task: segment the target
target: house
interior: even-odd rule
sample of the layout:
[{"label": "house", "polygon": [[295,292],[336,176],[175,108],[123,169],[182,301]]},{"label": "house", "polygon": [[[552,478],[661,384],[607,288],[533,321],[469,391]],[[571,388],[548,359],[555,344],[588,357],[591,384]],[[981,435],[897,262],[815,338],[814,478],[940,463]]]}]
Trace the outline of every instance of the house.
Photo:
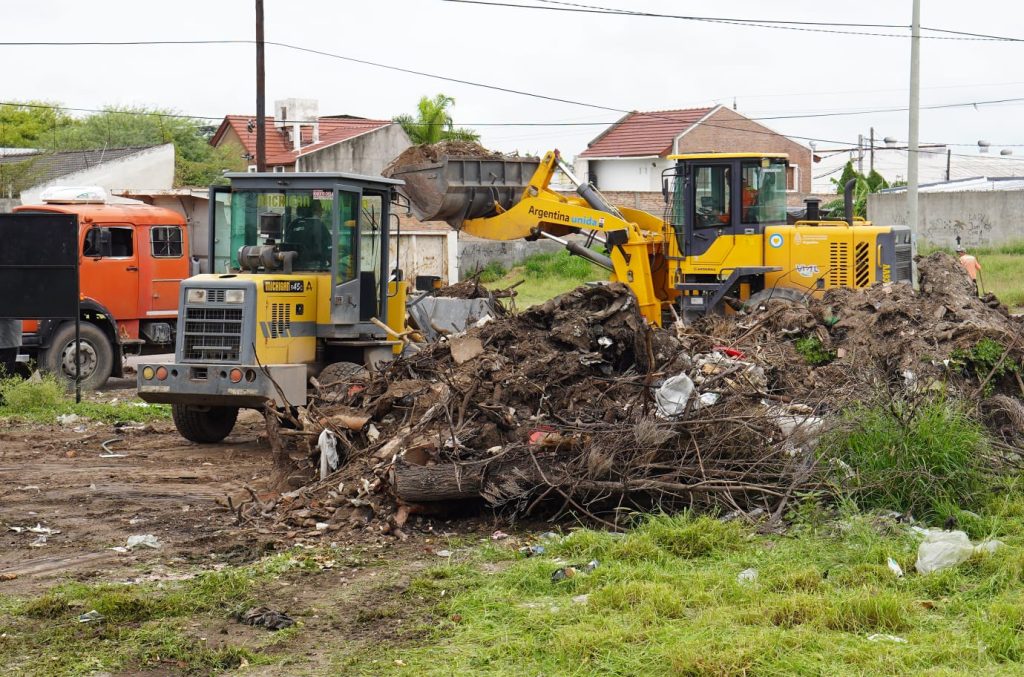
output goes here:
[{"label": "house", "polygon": [[[388,120],[375,120],[346,115],[320,116],[318,101],[308,99],[285,99],[276,101],[274,116],[266,118],[266,159],[268,171],[288,172],[335,171],[377,176],[389,162],[413,143],[400,126]],[[227,115],[209,142],[216,147],[235,145],[240,154],[248,160],[251,171],[255,171],[256,141],[256,124],[253,116]]]},{"label": "house", "polygon": [[[5,194],[19,192],[21,204],[38,203],[45,188],[60,185],[78,185],[101,186],[110,192],[127,189],[170,189],[173,184],[175,168],[175,156],[173,143],[152,146],[72,151],[0,154],[0,183]],[[19,189],[8,189],[8,185],[17,185]]]},{"label": "house", "polygon": [[[637,207],[651,209],[655,194],[660,198],[663,171],[673,165],[668,156],[675,154],[707,152],[767,152],[788,154],[790,167],[786,188],[795,196],[810,192],[812,150],[735,111],[723,106],[717,107],[629,113],[593,140],[575,160],[575,171],[578,176],[593,183],[602,191],[623,204],[634,202]],[[614,193],[634,193],[616,197]]]},{"label": "house", "polygon": [[[919,181],[921,185],[988,176],[1007,177],[1024,176],[1024,158],[1016,158],[1010,155],[967,152],[942,145],[921,145],[918,156]],[[890,183],[907,181],[908,151],[906,146],[884,146],[872,148],[865,146],[840,148],[816,149],[816,159],[813,171],[812,190],[816,193],[833,193],[838,192],[831,179],[839,179],[846,164],[852,162],[854,169],[866,174],[873,168]]]}]

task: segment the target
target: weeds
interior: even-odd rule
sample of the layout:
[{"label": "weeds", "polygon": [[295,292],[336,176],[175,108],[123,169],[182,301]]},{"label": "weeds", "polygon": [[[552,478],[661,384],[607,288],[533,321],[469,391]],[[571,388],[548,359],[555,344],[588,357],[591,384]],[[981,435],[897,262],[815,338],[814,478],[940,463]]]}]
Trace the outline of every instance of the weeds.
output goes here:
[{"label": "weeds", "polygon": [[815,366],[829,363],[836,358],[836,352],[825,349],[820,339],[815,336],[806,336],[800,338],[795,341],[795,348],[804,358],[807,363]]},{"label": "weeds", "polygon": [[973,374],[980,381],[988,380],[981,394],[988,396],[994,393],[997,382],[1004,376],[1020,372],[1022,366],[1011,359],[1006,359],[1006,347],[991,338],[986,337],[979,340],[970,350],[957,349],[949,356],[954,366],[969,374]]},{"label": "weeds", "polygon": [[954,514],[958,508],[968,508],[978,502],[991,487],[985,468],[988,439],[985,430],[959,404],[937,397],[914,405],[900,400],[884,405],[861,406],[845,414],[843,425],[824,439],[820,448],[824,458],[842,461],[840,484],[861,509],[877,508],[905,512],[927,520],[941,519]]},{"label": "weeds", "polygon": [[170,408],[162,405],[150,405],[140,402],[128,402],[108,403],[84,400],[77,405],[67,391],[65,385],[51,375],[42,375],[37,379],[26,380],[14,378],[0,380],[0,419],[13,418],[52,424],[60,414],[76,414],[85,418],[107,422],[125,421],[140,422],[156,419],[165,419],[170,417]]},{"label": "weeds", "polygon": [[499,281],[509,273],[499,262],[491,261],[486,264],[482,269],[473,274],[477,277],[481,283],[490,284]]}]

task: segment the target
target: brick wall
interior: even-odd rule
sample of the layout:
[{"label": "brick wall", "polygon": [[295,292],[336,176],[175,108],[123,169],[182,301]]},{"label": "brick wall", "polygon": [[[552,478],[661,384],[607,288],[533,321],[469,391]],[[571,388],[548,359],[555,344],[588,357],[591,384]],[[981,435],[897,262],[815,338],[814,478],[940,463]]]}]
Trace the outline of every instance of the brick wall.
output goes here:
[{"label": "brick wall", "polygon": [[799,193],[809,193],[811,189],[811,153],[810,149],[772,130],[725,107],[720,107],[707,120],[681,137],[677,152],[682,153],[713,152],[749,152],[788,153],[790,164],[799,167]]}]

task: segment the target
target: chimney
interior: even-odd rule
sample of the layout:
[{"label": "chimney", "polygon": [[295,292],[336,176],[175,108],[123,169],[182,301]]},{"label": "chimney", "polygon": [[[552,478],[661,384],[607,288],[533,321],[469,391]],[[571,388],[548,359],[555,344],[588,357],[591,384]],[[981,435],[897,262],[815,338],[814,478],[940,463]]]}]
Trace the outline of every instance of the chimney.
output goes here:
[{"label": "chimney", "polygon": [[319,110],[318,99],[306,99],[290,98],[275,101],[275,127],[286,134],[291,141],[293,150],[298,151],[302,146],[302,127],[310,127],[312,143],[319,142]]}]

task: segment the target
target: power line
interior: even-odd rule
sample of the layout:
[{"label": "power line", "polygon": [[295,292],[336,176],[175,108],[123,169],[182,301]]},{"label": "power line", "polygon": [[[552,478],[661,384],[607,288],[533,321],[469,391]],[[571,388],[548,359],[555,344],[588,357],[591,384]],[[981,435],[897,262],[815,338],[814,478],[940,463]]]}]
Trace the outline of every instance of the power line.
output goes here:
[{"label": "power line", "polygon": [[[907,39],[912,36],[906,34],[842,30],[827,27],[851,27],[909,29],[909,25],[895,24],[874,24],[803,21],[679,15],[619,9],[551,0],[538,0],[555,6],[526,5],[507,2],[476,0],[440,0],[444,2],[483,6],[546,11],[669,19],[794,31]],[[1024,41],[1020,39],[942,29],[927,29],[923,29],[947,34],[920,36],[926,39],[954,41]]]}]

